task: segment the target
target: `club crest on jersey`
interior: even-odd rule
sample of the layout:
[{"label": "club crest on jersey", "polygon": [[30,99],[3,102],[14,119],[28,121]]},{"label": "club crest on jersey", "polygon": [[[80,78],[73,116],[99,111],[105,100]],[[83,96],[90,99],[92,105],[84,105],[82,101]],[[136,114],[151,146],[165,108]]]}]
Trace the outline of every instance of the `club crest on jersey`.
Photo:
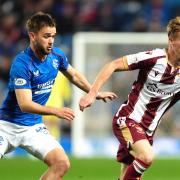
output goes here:
[{"label": "club crest on jersey", "polygon": [[53,59],[52,64],[55,69],[58,69],[58,60],[57,59]]},{"label": "club crest on jersey", "polygon": [[16,78],[15,81],[15,85],[20,86],[24,85],[28,82],[24,79],[22,78]]},{"label": "club crest on jersey", "polygon": [[39,70],[35,71],[33,73],[35,77],[38,77],[40,74]]},{"label": "club crest on jersey", "polygon": [[157,71],[155,71],[155,77],[159,74],[161,74]]},{"label": "club crest on jersey", "polygon": [[138,133],[141,134],[145,134],[144,130],[142,129],[144,128],[142,128],[137,125],[135,127]]}]

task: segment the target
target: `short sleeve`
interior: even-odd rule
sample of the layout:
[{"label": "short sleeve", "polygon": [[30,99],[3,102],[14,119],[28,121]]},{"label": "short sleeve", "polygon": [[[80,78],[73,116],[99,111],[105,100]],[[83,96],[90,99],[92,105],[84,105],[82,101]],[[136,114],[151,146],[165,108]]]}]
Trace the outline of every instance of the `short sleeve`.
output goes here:
[{"label": "short sleeve", "polygon": [[68,67],[69,64],[68,59],[65,55],[61,58],[60,62],[60,66],[59,70],[62,71],[66,71]]},{"label": "short sleeve", "polygon": [[12,88],[13,86],[13,89],[31,89],[30,76],[30,72],[28,67],[28,63],[26,63],[20,60],[16,59],[12,64],[10,72],[10,84]]},{"label": "short sleeve", "polygon": [[134,54],[129,55],[125,56],[127,57],[127,62],[130,70],[141,69],[145,69],[149,68],[154,65],[154,60],[155,60],[153,55],[151,51],[146,51],[148,52],[141,52]]},{"label": "short sleeve", "polygon": [[52,52],[52,56],[53,54],[59,61],[59,66],[58,70],[61,71],[66,71],[68,68],[69,63],[68,59],[65,54],[60,48],[56,47],[54,47]]}]

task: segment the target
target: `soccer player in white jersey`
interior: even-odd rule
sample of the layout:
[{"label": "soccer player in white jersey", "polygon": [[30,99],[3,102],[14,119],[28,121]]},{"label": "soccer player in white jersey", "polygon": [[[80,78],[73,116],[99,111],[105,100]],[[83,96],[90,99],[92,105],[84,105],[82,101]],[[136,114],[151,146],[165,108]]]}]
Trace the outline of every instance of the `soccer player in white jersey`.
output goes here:
[{"label": "soccer player in white jersey", "polygon": [[[56,47],[53,47],[54,40],[56,33],[56,24],[53,18],[48,14],[42,12],[38,12],[28,19],[27,24],[26,24],[30,40],[30,46],[16,56],[13,61],[10,72],[9,91],[0,111],[0,159],[5,154],[11,151],[15,148],[19,146],[46,163],[48,167],[47,171],[41,176],[41,180],[61,180],[64,175],[70,166],[69,160],[61,145],[49,133],[42,121],[42,115],[54,115],[60,118],[62,118],[70,122],[74,119],[75,115],[72,109],[65,107],[61,108],[47,107],[45,104],[49,96],[57,74],[59,70],[74,84],[87,93],[91,86],[84,76],[72,67],[68,62],[68,60],[63,51]],[[106,98],[112,99],[116,97],[115,93],[107,92],[101,92],[96,98],[106,101]]]},{"label": "soccer player in white jersey", "polygon": [[113,72],[122,71],[129,71],[139,69],[139,74],[136,81],[133,84],[131,92],[129,93],[128,100],[122,104],[116,113],[113,119],[113,131],[120,143],[117,155],[117,160],[122,163],[121,169],[121,173],[119,177],[122,180],[133,180],[141,179],[144,172],[149,168],[153,161],[154,157],[153,150],[152,151],[153,136],[163,114],[179,100],[180,96],[180,15],[170,21],[167,27],[168,38],[169,40],[167,49],[157,49],[150,51],[129,55],[114,60],[103,67],[96,79],[89,93],[81,98],[79,105],[82,111],[93,103],[100,88],[109,78]]}]

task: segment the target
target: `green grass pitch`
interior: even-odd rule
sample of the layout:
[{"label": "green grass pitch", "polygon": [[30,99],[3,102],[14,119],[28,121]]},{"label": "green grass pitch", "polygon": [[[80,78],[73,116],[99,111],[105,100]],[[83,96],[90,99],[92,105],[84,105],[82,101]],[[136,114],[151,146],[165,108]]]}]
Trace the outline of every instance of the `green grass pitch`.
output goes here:
[{"label": "green grass pitch", "polygon": [[[68,173],[63,180],[117,180],[119,172],[119,164],[113,159],[100,158],[86,159],[82,159],[70,158],[71,162],[71,168]],[[41,161],[37,160],[31,160],[27,158],[21,158],[5,159],[0,159],[0,179],[3,180],[38,180],[41,174],[45,171],[47,167]],[[180,159],[156,159],[151,168],[144,174],[143,180],[180,180]]]}]

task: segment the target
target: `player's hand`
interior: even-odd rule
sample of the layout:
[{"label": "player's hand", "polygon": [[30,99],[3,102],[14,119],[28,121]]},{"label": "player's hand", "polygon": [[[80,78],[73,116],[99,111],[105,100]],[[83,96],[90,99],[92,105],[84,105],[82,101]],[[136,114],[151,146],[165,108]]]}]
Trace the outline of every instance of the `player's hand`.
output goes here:
[{"label": "player's hand", "polygon": [[96,99],[96,94],[89,93],[87,94],[80,99],[79,106],[80,110],[82,111],[86,108],[91,106],[94,102]]},{"label": "player's hand", "polygon": [[97,96],[96,95],[96,99],[100,100],[104,100],[102,101],[107,102],[108,99],[112,101],[113,100],[117,98],[118,97],[115,93],[111,92],[99,92]]},{"label": "player's hand", "polygon": [[70,121],[72,121],[74,119],[75,115],[72,109],[65,107],[57,109],[56,110],[55,115],[60,118]]}]

